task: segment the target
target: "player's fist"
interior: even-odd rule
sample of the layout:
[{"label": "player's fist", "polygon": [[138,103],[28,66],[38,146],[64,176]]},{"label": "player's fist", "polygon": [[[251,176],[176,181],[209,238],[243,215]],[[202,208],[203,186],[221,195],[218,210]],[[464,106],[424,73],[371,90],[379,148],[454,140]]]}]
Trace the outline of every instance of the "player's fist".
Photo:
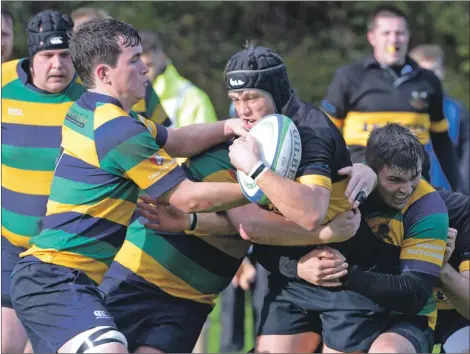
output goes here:
[{"label": "player's fist", "polygon": [[353,209],[339,214],[326,225],[325,234],[321,235],[321,239],[322,239],[324,243],[328,243],[343,242],[349,239],[355,235],[360,225],[361,215],[359,209]]}]

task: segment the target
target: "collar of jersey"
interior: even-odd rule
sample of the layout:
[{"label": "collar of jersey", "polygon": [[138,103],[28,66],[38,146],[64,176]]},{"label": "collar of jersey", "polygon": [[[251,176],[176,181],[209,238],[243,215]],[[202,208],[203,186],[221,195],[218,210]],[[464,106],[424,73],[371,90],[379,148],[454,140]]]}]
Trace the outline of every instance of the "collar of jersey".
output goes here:
[{"label": "collar of jersey", "polygon": [[93,109],[98,106],[109,103],[117,106],[123,109],[123,107],[119,100],[115,98],[105,94],[87,91],[82,95],[80,99],[81,103],[85,105],[89,108]]}]

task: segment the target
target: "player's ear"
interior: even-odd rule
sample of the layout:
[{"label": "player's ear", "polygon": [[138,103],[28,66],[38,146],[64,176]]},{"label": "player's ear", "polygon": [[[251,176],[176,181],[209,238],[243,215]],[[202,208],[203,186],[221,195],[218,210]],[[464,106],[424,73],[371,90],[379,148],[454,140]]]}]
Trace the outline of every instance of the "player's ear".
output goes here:
[{"label": "player's ear", "polygon": [[107,85],[111,84],[110,73],[110,68],[108,65],[102,64],[100,64],[96,67],[95,72],[96,79],[103,83]]}]

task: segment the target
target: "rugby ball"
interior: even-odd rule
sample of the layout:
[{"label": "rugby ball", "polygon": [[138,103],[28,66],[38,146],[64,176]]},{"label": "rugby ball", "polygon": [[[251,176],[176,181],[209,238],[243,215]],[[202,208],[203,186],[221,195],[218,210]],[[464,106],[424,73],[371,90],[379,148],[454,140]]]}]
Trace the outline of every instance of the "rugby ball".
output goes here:
[{"label": "rugby ball", "polygon": [[[249,133],[257,141],[260,158],[264,165],[284,177],[291,179],[295,178],[301,159],[301,142],[299,133],[297,128],[291,119],[281,114],[272,114],[264,117],[254,124]],[[271,202],[258,186],[254,180],[241,171],[237,171],[237,178],[243,192],[247,199],[254,203],[261,205],[267,205]]]}]

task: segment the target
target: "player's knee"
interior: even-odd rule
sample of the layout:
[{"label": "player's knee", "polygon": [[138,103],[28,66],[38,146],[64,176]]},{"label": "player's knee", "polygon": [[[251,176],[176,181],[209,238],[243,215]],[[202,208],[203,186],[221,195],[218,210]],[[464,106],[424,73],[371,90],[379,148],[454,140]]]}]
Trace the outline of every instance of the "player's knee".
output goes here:
[{"label": "player's knee", "polygon": [[395,333],[384,333],[375,340],[370,349],[368,353],[415,353],[416,351],[413,345],[405,338]]},{"label": "player's knee", "polygon": [[81,333],[73,338],[62,347],[58,352],[79,353],[89,353],[100,352],[105,346],[114,352],[120,352],[124,353],[127,352],[127,341],[124,335],[111,326],[99,326]]}]

